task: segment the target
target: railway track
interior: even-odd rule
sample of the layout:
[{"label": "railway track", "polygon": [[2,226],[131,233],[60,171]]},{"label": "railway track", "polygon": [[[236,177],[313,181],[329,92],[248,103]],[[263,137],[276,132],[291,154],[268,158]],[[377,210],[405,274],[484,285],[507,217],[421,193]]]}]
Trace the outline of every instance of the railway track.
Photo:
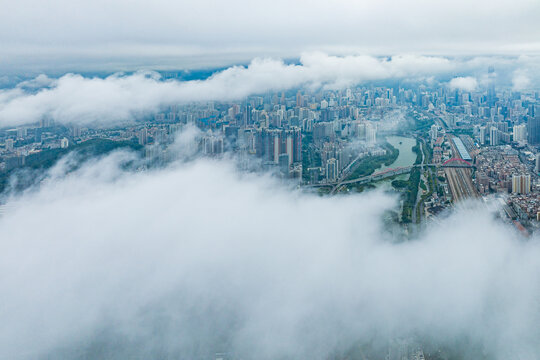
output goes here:
[{"label": "railway track", "polygon": [[474,185],[471,178],[471,170],[464,168],[445,168],[445,175],[446,175],[454,203],[455,203],[468,198],[475,198],[479,196]]}]

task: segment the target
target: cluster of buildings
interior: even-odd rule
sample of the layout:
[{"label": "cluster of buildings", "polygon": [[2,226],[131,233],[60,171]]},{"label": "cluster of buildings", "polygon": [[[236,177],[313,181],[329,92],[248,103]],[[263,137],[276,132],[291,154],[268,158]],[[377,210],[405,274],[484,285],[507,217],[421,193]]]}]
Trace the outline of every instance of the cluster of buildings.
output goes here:
[{"label": "cluster of buildings", "polygon": [[[474,164],[475,170],[472,174],[473,182],[480,196],[499,194],[505,198],[507,216],[524,224],[529,225],[537,220],[540,208],[539,196],[540,150],[540,134],[539,93],[535,91],[524,93],[513,91],[509,89],[496,89],[491,68],[487,75],[491,80],[487,88],[474,91],[453,90],[446,93],[444,89],[428,90],[424,95],[428,98],[419,106],[435,120],[427,134],[432,153],[432,163],[441,164],[452,157],[458,157]],[[441,209],[441,204],[437,201],[444,193],[448,194],[445,184],[441,182],[438,196],[434,195],[427,203],[433,203],[435,209]],[[443,172],[439,170],[437,174],[442,180]]]},{"label": "cluster of buildings", "polygon": [[530,193],[530,175],[528,167],[520,161],[519,151],[508,146],[491,147],[485,148],[476,156],[476,182],[478,190],[481,194],[487,194],[495,192],[500,193]]},{"label": "cluster of buildings", "polygon": [[[192,145],[194,151],[209,156],[219,156],[226,152],[233,152],[242,157],[255,159],[262,169],[275,169],[283,177],[296,179],[303,184],[320,184],[333,183],[348,175],[352,165],[364,157],[386,155],[386,150],[377,140],[382,134],[401,132],[406,124],[408,133],[426,134],[425,143],[430,145],[430,163],[439,164],[457,155],[463,158],[467,152],[471,158],[464,159],[475,164],[474,182],[480,194],[501,193],[509,194],[513,202],[522,204],[524,197],[532,199],[536,196],[540,161],[540,115],[536,107],[540,100],[538,91],[523,93],[495,87],[494,73],[489,69],[487,77],[492,80],[486,88],[473,91],[451,89],[444,85],[427,86],[421,85],[404,88],[397,82],[384,86],[366,86],[334,91],[292,91],[251,96],[241,101],[202,103],[170,106],[157,113],[124,125],[116,125],[109,128],[58,124],[46,118],[33,125],[0,130],[0,170],[8,170],[24,165],[26,156],[46,150],[69,147],[91,139],[100,138],[137,144],[144,147],[147,156],[167,161],[174,159],[175,153],[171,149],[180,129],[191,124],[202,130]],[[443,191],[433,191],[434,206],[438,206],[448,197]],[[407,123],[406,113],[410,113],[419,120],[414,128]],[[536,170],[530,160],[538,158]],[[444,176],[441,171],[434,176]]]},{"label": "cluster of buildings", "polygon": [[202,130],[202,135],[198,137],[196,145],[201,154],[216,156],[228,151],[260,159],[263,168],[274,168],[285,176],[319,182],[337,178],[352,160],[362,153],[379,154],[383,151],[377,144],[378,121],[369,119],[371,114],[397,108],[397,98],[393,94],[393,89],[379,88],[359,89],[309,94],[298,92],[252,96],[240,102],[206,103],[172,106],[148,118],[139,119],[135,122],[109,128],[96,128],[73,125],[57,124],[49,120],[30,126],[0,130],[0,166],[5,170],[22,165],[26,155],[59,147],[66,147],[95,138],[132,142],[144,146],[151,145],[146,151],[149,156],[168,158],[168,147],[174,140],[179,129],[191,123]]}]

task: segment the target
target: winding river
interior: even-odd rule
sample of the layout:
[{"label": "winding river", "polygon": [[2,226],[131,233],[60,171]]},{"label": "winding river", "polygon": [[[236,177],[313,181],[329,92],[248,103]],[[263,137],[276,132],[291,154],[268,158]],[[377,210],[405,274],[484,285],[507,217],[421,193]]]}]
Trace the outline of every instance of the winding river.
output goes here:
[{"label": "winding river", "polygon": [[[411,137],[397,136],[386,136],[386,141],[399,150],[399,154],[396,160],[391,164],[387,166],[383,164],[380,168],[375,171],[376,172],[390,168],[403,167],[413,165],[416,159],[416,154],[411,148],[416,145],[416,139]],[[372,183],[378,188],[382,187],[380,188],[392,190],[391,183],[392,179]],[[398,179],[407,180],[410,174],[403,174],[396,177]]]}]

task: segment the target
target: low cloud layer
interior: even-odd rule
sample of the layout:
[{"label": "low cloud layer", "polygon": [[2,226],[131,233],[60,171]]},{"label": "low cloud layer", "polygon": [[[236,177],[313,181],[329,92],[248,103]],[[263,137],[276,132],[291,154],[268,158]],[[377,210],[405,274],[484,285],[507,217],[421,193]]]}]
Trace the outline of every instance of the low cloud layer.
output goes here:
[{"label": "low cloud layer", "polygon": [[217,351],[234,354],[235,358],[297,358],[326,359],[359,344],[410,336],[449,346],[464,338],[493,359],[539,358],[540,243],[537,238],[522,240],[515,230],[498,222],[483,204],[470,204],[425,229],[416,241],[400,242],[383,223],[384,213],[396,205],[396,198],[378,192],[346,197],[320,197],[290,190],[267,176],[239,174],[229,161],[199,160],[152,171],[133,173],[121,166],[133,155],[119,153],[88,163],[76,172],[65,175],[66,161],[52,170],[49,177],[40,187],[12,197],[0,222],[1,301],[0,314],[0,358],[19,359],[52,358],[212,358]]},{"label": "low cloud layer", "polygon": [[[155,72],[140,72],[130,75],[117,74],[104,78],[92,78],[70,73],[54,80],[42,74],[33,80],[22,82],[13,89],[0,90],[0,126],[8,126],[33,123],[43,118],[49,118],[62,123],[96,124],[106,125],[151,115],[165,105],[188,103],[196,101],[217,101],[240,100],[250,95],[303,87],[314,89],[340,89],[370,81],[391,80],[422,81],[433,81],[433,77],[445,77],[457,73],[486,73],[488,65],[496,64],[500,73],[529,69],[527,74],[533,74],[529,84],[537,84],[535,74],[540,74],[538,59],[533,57],[521,58],[490,58],[452,59],[441,57],[404,55],[387,58],[378,58],[370,56],[332,56],[322,53],[305,53],[298,64],[287,64],[280,60],[268,59],[255,59],[247,66],[234,66],[217,73],[205,80],[187,81],[161,80]],[[450,82],[450,87],[471,90],[477,85],[473,77],[457,77]]]}]

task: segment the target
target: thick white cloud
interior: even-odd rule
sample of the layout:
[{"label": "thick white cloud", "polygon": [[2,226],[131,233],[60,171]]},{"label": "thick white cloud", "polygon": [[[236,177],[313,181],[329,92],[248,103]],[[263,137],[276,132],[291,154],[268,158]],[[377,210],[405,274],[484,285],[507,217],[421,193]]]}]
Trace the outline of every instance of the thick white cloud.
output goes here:
[{"label": "thick white cloud", "polygon": [[411,1],[383,0],[354,1],[292,0],[265,1],[237,0],[223,2],[212,0],[183,1],[157,0],[150,3],[141,0],[91,1],[54,0],[45,2],[37,0],[2,0],[0,15],[0,37],[4,67],[31,69],[60,66],[78,69],[77,65],[90,67],[97,62],[103,69],[111,65],[116,69],[134,68],[143,64],[160,64],[171,67],[194,66],[204,64],[228,63],[257,56],[297,56],[304,51],[321,50],[340,54],[358,52],[381,55],[408,52],[452,55],[457,54],[507,54],[538,53],[540,49],[540,30],[536,22],[540,14],[540,6],[537,0],[496,1],[484,0],[474,1],[458,0],[449,2],[416,0]]},{"label": "thick white cloud", "polygon": [[452,79],[449,83],[449,87],[452,89],[457,89],[465,91],[474,91],[478,86],[478,81],[473,77],[457,77]]},{"label": "thick white cloud", "polygon": [[[26,81],[11,89],[0,90],[0,127],[36,122],[45,116],[64,123],[75,122],[83,124],[99,123],[106,124],[129,120],[156,112],[164,105],[203,101],[240,100],[249,95],[285,90],[298,87],[337,89],[373,80],[401,79],[412,80],[431,79],[435,76],[446,76],[460,72],[466,74],[478,72],[485,73],[488,65],[495,63],[503,70],[538,68],[538,58],[529,57],[525,63],[523,59],[495,58],[450,59],[444,57],[405,55],[399,55],[388,58],[365,56],[332,56],[318,52],[302,54],[299,64],[287,64],[277,59],[255,59],[247,66],[233,66],[222,71],[205,80],[188,81],[160,80],[159,75],[153,72],[138,72],[132,75],[115,74],[105,78],[90,78],[75,74],[67,74],[58,79],[51,79],[42,75],[31,81]],[[451,81],[450,86],[471,90],[476,87],[476,79],[469,77],[459,77]]]},{"label": "thick white cloud", "polygon": [[512,81],[513,89],[518,91],[522,90],[526,90],[530,89],[531,85],[531,81],[529,77],[525,71],[521,70],[516,70],[513,75]]},{"label": "thick white cloud", "polygon": [[201,160],[142,173],[130,173],[120,165],[133,157],[119,153],[91,163],[66,177],[60,164],[39,188],[12,198],[0,223],[1,304],[0,311],[0,357],[12,359],[57,358],[209,358],[216,352],[230,352],[239,358],[302,358],[321,359],[360,342],[385,341],[390,338],[414,335],[441,344],[456,346],[455,339],[464,339],[495,359],[536,358],[540,355],[539,343],[540,245],[537,238],[524,241],[515,230],[495,221],[484,205],[470,205],[424,230],[416,241],[400,242],[381,221],[384,212],[395,205],[395,199],[381,193],[342,197],[318,197],[291,190],[264,176],[240,175],[229,162]]}]

